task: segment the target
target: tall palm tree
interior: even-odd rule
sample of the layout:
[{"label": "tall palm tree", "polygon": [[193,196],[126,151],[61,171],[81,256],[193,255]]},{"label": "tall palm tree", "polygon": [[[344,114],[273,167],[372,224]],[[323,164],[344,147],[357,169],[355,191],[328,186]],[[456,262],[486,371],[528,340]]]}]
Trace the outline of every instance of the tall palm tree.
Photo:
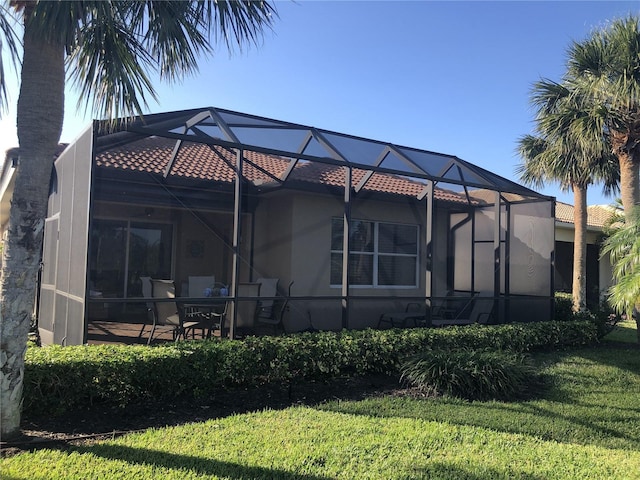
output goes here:
[{"label": "tall palm tree", "polygon": [[637,312],[640,308],[640,207],[635,207],[629,216],[625,215],[625,219],[622,225],[613,229],[613,233],[607,237],[603,244],[602,255],[610,255],[613,268],[613,277],[616,283],[609,289],[609,300],[612,307],[619,313],[629,315],[635,312],[635,318],[639,344],[640,342],[640,317]]},{"label": "tall palm tree", "polygon": [[[276,13],[274,7],[265,1],[213,0],[195,1],[137,1],[131,0],[63,1],[11,0],[10,6],[23,22],[23,50],[20,89],[17,107],[17,129],[19,144],[19,159],[10,214],[9,235],[4,247],[0,305],[0,437],[4,439],[18,432],[26,345],[33,309],[42,242],[43,220],[46,214],[49,182],[54,154],[59,141],[63,120],[65,82],[70,81],[78,88],[85,105],[103,118],[111,119],[122,116],[141,115],[147,106],[147,96],[157,99],[150,75],[158,73],[162,80],[175,81],[198,71],[198,58],[212,53],[214,44],[221,40],[229,48],[256,42],[265,29],[271,26]],[[0,11],[4,25],[8,9]]]},{"label": "tall palm tree", "polygon": [[544,186],[545,182],[558,182],[563,190],[572,190],[574,195],[574,255],[572,288],[573,308],[576,312],[586,310],[586,242],[587,220],[587,190],[589,185],[596,182],[603,183],[605,193],[609,193],[616,188],[618,174],[615,159],[609,152],[606,139],[602,131],[589,114],[581,109],[577,98],[570,83],[561,84],[548,80],[542,80],[534,84],[531,101],[537,109],[536,122],[537,136],[526,135],[518,140],[518,149],[523,162],[518,168],[521,179],[528,184],[538,187]]},{"label": "tall palm tree", "polygon": [[640,35],[639,18],[635,16],[615,20],[606,28],[594,31],[589,38],[581,42],[574,42],[570,47],[568,53],[569,74],[574,78],[585,108],[597,115],[602,128],[610,138],[613,152],[619,161],[621,198],[626,216],[630,216],[634,206],[640,203]]}]

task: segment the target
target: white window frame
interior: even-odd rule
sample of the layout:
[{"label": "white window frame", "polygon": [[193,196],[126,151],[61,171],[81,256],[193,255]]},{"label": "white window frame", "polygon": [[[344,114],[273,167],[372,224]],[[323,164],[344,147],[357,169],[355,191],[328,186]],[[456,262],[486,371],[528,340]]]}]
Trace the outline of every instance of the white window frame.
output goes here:
[{"label": "white window frame", "polygon": [[[420,247],[420,226],[415,224],[358,219],[354,218],[350,222],[364,222],[373,224],[373,230],[374,244],[372,252],[366,251],[357,251],[351,250],[349,255],[369,255],[373,257],[372,278],[374,284],[349,284],[351,288],[397,289],[414,289],[419,287],[419,269]],[[401,257],[414,258],[415,266],[415,276],[416,282],[412,285],[382,285],[378,284],[378,266],[380,257]],[[405,226],[414,227],[416,235],[416,254],[395,253],[379,252],[379,229],[380,225]],[[340,254],[344,262],[343,248],[330,250],[330,257],[335,254]],[[341,283],[335,284],[331,283],[330,288],[341,288]],[[331,225],[335,219],[343,220],[333,216]],[[333,239],[333,230],[330,237]]]}]

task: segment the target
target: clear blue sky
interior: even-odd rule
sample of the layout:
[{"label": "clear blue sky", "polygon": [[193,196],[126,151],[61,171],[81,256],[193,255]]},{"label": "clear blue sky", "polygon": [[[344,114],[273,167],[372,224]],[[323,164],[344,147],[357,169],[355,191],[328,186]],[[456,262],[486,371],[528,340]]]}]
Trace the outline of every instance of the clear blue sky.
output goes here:
[{"label": "clear blue sky", "polygon": [[[593,28],[604,26],[608,20],[631,13],[640,14],[640,2],[590,1],[485,2],[383,1],[276,1],[280,17],[260,45],[231,55],[222,47],[215,56],[202,62],[200,73],[178,85],[158,87],[160,103],[150,105],[150,113],[208,106],[215,106],[454,155],[516,181],[516,140],[524,134],[531,133],[533,114],[528,101],[531,84],[542,77],[559,80],[564,71],[565,53],[572,40],[583,40]],[[90,116],[76,115],[76,94],[68,91],[66,118],[62,141],[72,141],[89,123]],[[2,149],[15,145],[15,109],[0,122]],[[543,192],[573,204],[572,196],[561,192],[557,185],[549,185]],[[612,199],[602,197],[599,186],[589,190],[589,204],[610,203]],[[17,88],[11,88],[12,101],[17,100]]]}]

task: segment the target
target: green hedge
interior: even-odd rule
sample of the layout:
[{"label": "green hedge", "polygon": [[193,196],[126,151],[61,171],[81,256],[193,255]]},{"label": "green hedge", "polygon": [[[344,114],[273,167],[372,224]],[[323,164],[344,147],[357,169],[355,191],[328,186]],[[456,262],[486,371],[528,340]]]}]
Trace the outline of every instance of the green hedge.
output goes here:
[{"label": "green hedge", "polygon": [[403,329],[304,333],[273,337],[250,337],[241,341],[218,340],[185,342],[154,347],[101,345],[65,347],[53,346],[29,349],[26,358],[24,409],[26,414],[55,414],[99,403],[123,407],[135,402],[171,400],[181,396],[208,396],[223,388],[278,382],[285,383],[303,379],[326,379],[338,376],[374,373],[397,374],[404,359],[427,349],[436,348],[446,350],[471,349],[489,349],[521,352],[591,344],[598,340],[595,325],[588,321],[560,322],[521,323],[491,326],[474,325],[436,329]]}]

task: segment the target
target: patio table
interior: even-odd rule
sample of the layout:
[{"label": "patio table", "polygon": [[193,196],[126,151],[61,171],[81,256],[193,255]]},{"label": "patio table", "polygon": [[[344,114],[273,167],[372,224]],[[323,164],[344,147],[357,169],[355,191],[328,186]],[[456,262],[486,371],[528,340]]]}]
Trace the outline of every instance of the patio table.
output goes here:
[{"label": "patio table", "polygon": [[216,317],[220,318],[220,329],[222,329],[223,317],[226,310],[226,305],[229,300],[224,297],[216,297],[206,301],[194,301],[180,302],[182,306],[185,310],[192,310],[197,311],[200,315],[203,323],[208,325],[206,338],[210,340],[215,325],[214,318]]}]

